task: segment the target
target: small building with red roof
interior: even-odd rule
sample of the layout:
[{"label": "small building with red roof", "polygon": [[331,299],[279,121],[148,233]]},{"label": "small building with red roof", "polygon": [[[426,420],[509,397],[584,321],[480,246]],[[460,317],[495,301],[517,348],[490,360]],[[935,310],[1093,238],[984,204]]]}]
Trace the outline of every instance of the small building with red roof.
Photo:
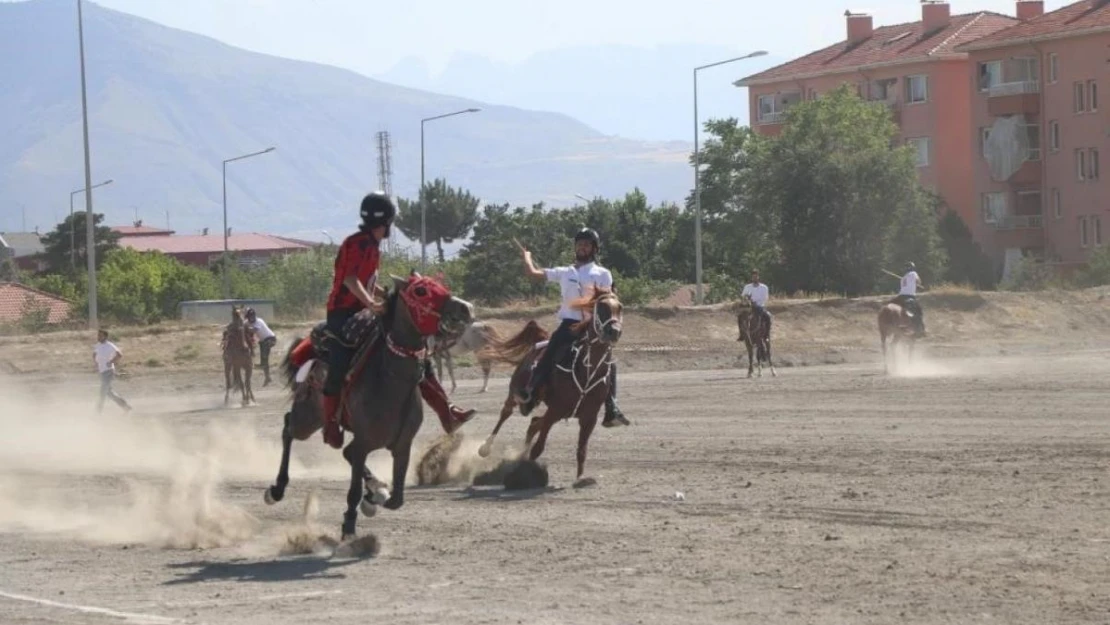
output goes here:
[{"label": "small building with red roof", "polygon": [[40,310],[46,312],[46,323],[53,324],[64,322],[68,320],[72,309],[71,303],[54,295],[15,282],[0,282],[0,325],[17,324],[33,311]]},{"label": "small building with red roof", "polygon": [[[134,236],[121,236],[119,246],[140,251],[157,251],[172,257],[185,264],[206,267],[219,261],[224,251],[224,238],[218,235],[202,234],[198,235]],[[242,266],[261,266],[273,258],[290,254],[307,252],[313,248],[313,244],[273,235],[257,233],[243,233],[228,235],[228,249]]]}]

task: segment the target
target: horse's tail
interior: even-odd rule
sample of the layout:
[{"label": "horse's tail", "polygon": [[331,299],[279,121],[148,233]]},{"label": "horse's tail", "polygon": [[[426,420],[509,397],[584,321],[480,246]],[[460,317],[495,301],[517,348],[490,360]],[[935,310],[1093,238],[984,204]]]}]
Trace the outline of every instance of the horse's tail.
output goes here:
[{"label": "horse's tail", "polygon": [[478,351],[477,355],[480,359],[501,362],[518,366],[533,349],[535,344],[548,339],[550,335],[534,320],[530,320],[519,333],[507,339],[500,336],[495,332],[487,335],[489,339],[486,345]]},{"label": "horse's tail", "polygon": [[505,338],[491,325],[487,324],[483,324],[478,331],[483,340],[483,344],[488,345],[498,342],[503,343]]},{"label": "horse's tail", "polygon": [[304,341],[304,337],[296,337],[290,346],[282,360],[280,366],[280,371],[286,381],[286,385],[290,388],[294,387],[297,372],[300,366],[294,362],[300,359],[295,356]]}]

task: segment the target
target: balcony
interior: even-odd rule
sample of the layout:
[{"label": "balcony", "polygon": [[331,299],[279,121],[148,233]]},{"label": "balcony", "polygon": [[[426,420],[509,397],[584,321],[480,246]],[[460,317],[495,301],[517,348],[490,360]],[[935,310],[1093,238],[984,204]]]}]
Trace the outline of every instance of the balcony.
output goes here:
[{"label": "balcony", "polygon": [[993,117],[1022,114],[1033,115],[1040,113],[1040,87],[1038,65],[1036,58],[1029,57],[979,63],[979,87],[981,92],[987,95],[989,112]]},{"label": "balcony", "polygon": [[988,90],[988,94],[990,98],[1008,96],[1040,93],[1040,86],[1038,82],[1034,80],[1024,80],[1020,81],[1003,83],[992,85]]},{"label": "balcony", "polygon": [[757,109],[756,124],[764,128],[759,131],[764,134],[777,134],[780,129],[776,127],[784,123],[791,107],[802,101],[802,94],[798,92],[787,92],[783,93],[765,94],[757,97]]},{"label": "balcony", "polygon": [[1001,231],[1043,229],[1043,215],[1013,215],[1011,216],[1005,216],[994,224],[995,230]]},{"label": "balcony", "polygon": [[784,122],[788,111],[782,110],[776,111],[760,112],[758,119],[758,123],[761,125],[780,124]]}]

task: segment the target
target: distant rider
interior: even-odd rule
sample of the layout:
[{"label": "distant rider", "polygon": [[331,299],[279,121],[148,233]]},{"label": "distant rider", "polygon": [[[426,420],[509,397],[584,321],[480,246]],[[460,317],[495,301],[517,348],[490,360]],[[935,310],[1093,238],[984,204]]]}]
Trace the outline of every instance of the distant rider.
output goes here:
[{"label": "distant rider", "polygon": [[900,281],[900,290],[899,295],[891,301],[901,306],[913,314],[916,337],[925,337],[926,333],[923,316],[923,312],[916,295],[918,288],[925,288],[917,272],[914,262],[908,262],[905,268],[905,272]]},{"label": "distant rider", "polygon": [[759,269],[753,269],[751,273],[751,282],[743,287],[742,296],[750,297],[753,307],[754,313],[766,323],[768,338],[770,337],[772,322],[772,317],[766,309],[766,306],[769,300],[769,287],[765,284],[761,283]]},{"label": "distant rider", "polygon": [[271,351],[276,344],[276,335],[269,327],[263,319],[259,318],[253,308],[247,308],[245,312],[245,318],[247,325],[254,333],[258,340],[258,344],[260,348],[260,363],[264,372],[265,378],[263,386],[268,386],[271,382],[269,359]]}]

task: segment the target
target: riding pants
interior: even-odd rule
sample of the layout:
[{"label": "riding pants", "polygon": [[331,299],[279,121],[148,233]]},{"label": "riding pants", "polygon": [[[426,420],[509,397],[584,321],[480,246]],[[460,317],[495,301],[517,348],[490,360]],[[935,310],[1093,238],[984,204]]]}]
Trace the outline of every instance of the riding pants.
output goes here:
[{"label": "riding pants", "polygon": [[533,392],[545,383],[555,365],[555,358],[562,352],[564,348],[570,346],[576,337],[572,327],[579,322],[573,319],[563,319],[558,327],[551,335],[545,350],[535,368],[530,382],[528,386]]},{"label": "riding pants", "polygon": [[924,328],[923,311],[916,297],[909,295],[903,295],[899,294],[893,301],[911,312],[914,316],[916,325],[920,328]]},{"label": "riding pants", "polygon": [[343,380],[347,373],[353,356],[354,348],[345,344],[342,339],[345,325],[358,311],[350,309],[327,311],[326,325],[329,335],[329,357],[327,374],[322,393],[327,396],[338,396],[342,388]]}]

